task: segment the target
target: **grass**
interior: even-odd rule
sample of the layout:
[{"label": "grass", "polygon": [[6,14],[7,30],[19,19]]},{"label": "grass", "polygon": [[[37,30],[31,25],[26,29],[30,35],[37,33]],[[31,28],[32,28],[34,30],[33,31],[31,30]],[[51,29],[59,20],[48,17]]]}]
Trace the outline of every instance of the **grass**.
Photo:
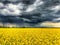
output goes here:
[{"label": "grass", "polygon": [[60,45],[60,30],[56,28],[57,29],[45,28],[47,29],[42,28],[38,29],[40,28],[33,29],[35,28],[31,29],[33,28],[9,28],[11,29],[5,28],[0,28],[0,45]]}]

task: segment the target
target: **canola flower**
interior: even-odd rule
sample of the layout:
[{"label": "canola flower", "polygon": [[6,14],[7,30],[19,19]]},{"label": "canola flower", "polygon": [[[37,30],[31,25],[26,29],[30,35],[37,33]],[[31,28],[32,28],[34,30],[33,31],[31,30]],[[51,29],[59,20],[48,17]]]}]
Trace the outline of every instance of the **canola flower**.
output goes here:
[{"label": "canola flower", "polygon": [[44,29],[45,28],[35,28],[37,29],[31,28],[22,28],[24,29],[20,28],[19,29],[17,28],[9,28],[11,29],[7,28],[2,28],[4,29],[0,28],[0,45],[60,45],[60,30],[56,28],[57,29],[52,29],[48,28]]}]

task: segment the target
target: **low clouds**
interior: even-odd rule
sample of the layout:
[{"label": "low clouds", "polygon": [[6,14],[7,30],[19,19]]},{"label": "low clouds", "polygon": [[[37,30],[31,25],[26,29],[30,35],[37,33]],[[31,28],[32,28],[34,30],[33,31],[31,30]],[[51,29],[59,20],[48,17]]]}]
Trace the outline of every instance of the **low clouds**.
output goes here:
[{"label": "low clouds", "polygon": [[[10,16],[15,16],[22,15],[23,12],[28,13],[28,12],[32,12],[32,11],[37,9],[38,6],[43,4],[43,1],[39,0],[36,0],[32,5],[28,5],[28,6],[22,3],[21,2],[16,4],[12,3],[8,3],[6,4],[2,3],[4,0],[1,2],[0,3],[0,13],[1,15]],[[10,0],[7,0],[9,1],[13,1],[11,2],[16,1],[18,0],[12,0],[14,1]]]},{"label": "low clouds", "polygon": [[40,0],[38,0],[34,2],[35,3],[31,5],[27,8],[26,12],[30,12],[37,9],[38,7],[39,6],[44,4],[44,2]]},{"label": "low clouds", "polygon": [[[5,1],[5,0],[0,0],[0,15],[3,15],[3,16],[16,16],[16,17],[8,17],[9,18],[5,17],[5,18],[3,17],[4,18],[2,22],[6,21],[5,22],[8,22],[12,24],[13,23],[13,24],[16,24],[21,26],[22,25],[22,26],[26,26],[29,27],[30,26],[30,27],[40,27],[46,24],[49,24],[51,22],[51,23],[53,25],[54,22],[60,22],[60,3],[59,0],[54,0],[52,1],[52,0],[37,0],[32,4],[29,5],[28,4],[25,4],[19,1],[22,1],[22,0],[7,0],[10,1],[10,3],[6,3],[6,4],[3,3],[3,1]],[[1,20],[3,19],[0,16]],[[29,0],[33,2],[32,0]],[[21,17],[19,17],[19,14]],[[56,26],[58,23],[56,23]],[[17,19],[16,17],[18,17]],[[45,23],[47,21],[47,23]],[[10,22],[9,21],[10,20]],[[11,21],[13,21],[11,22]],[[21,23],[23,23],[21,24]],[[18,2],[17,1],[18,1]],[[17,3],[16,2],[17,2]],[[5,18],[6,18],[6,19]],[[60,24],[60,23],[59,24]],[[48,26],[47,27],[48,27]]]},{"label": "low clouds", "polygon": [[19,15],[23,12],[21,11],[22,9],[22,4],[14,4],[10,3],[12,4],[8,4],[4,5],[3,3],[0,3],[0,14],[5,15],[13,15],[11,16],[15,15]]}]

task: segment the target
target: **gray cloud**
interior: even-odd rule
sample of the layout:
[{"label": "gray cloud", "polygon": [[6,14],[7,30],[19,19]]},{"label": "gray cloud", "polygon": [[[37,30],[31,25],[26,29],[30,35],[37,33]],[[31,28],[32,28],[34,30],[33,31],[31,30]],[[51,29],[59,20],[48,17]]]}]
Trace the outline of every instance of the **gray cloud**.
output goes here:
[{"label": "gray cloud", "polygon": [[[36,9],[39,5],[42,5],[44,3],[41,1],[40,0],[35,1],[35,3],[29,6],[28,6],[27,5],[25,6],[25,4],[22,3],[17,3],[18,4],[8,3],[8,4],[4,4],[4,3],[0,2],[0,14],[8,16],[7,15],[11,15],[12,16],[13,15],[14,16],[15,15],[15,16],[22,15],[23,12],[28,13],[28,12],[32,12],[33,10],[36,10]],[[12,1],[12,0],[8,0],[8,1]],[[15,0],[13,0],[14,2]],[[4,0],[1,0],[4,1]],[[16,1],[17,1],[17,0]],[[40,2],[39,1],[40,1]],[[38,2],[39,2],[39,3]],[[26,8],[25,8],[26,7]],[[25,9],[25,10],[24,10]]]},{"label": "gray cloud", "polygon": [[[14,24],[21,25],[23,26],[23,25],[26,26],[26,25],[29,25],[27,27],[31,26],[30,27],[40,27],[41,24],[42,24],[42,21],[44,23],[45,21],[48,21],[48,24],[49,22],[60,22],[60,1],[59,0],[53,0],[53,1],[52,0],[37,0],[33,4],[30,5],[27,5],[27,4],[21,3],[22,2],[14,3],[15,2],[19,1],[19,0],[7,0],[10,1],[10,3],[4,4],[3,1],[5,1],[5,0],[0,0],[0,15],[3,15],[3,16],[17,16],[18,18],[14,17],[8,17],[7,19],[3,19],[3,23],[6,20],[6,22],[9,22],[9,21],[7,21],[8,18],[9,20],[11,20]],[[21,17],[18,17],[20,15]],[[3,18],[0,17],[1,19]],[[22,1],[22,0],[20,0],[20,1]],[[11,3],[11,2],[13,2]],[[27,24],[25,25],[25,24]],[[14,23],[15,22],[15,23]],[[22,23],[21,23],[22,22]]]}]

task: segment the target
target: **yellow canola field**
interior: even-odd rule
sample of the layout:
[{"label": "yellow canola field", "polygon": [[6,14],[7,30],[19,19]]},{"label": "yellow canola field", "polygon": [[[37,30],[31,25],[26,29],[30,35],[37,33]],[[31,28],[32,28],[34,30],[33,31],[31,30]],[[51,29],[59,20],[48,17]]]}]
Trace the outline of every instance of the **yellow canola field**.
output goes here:
[{"label": "yellow canola field", "polygon": [[60,45],[60,29],[58,28],[0,28],[0,45]]}]

